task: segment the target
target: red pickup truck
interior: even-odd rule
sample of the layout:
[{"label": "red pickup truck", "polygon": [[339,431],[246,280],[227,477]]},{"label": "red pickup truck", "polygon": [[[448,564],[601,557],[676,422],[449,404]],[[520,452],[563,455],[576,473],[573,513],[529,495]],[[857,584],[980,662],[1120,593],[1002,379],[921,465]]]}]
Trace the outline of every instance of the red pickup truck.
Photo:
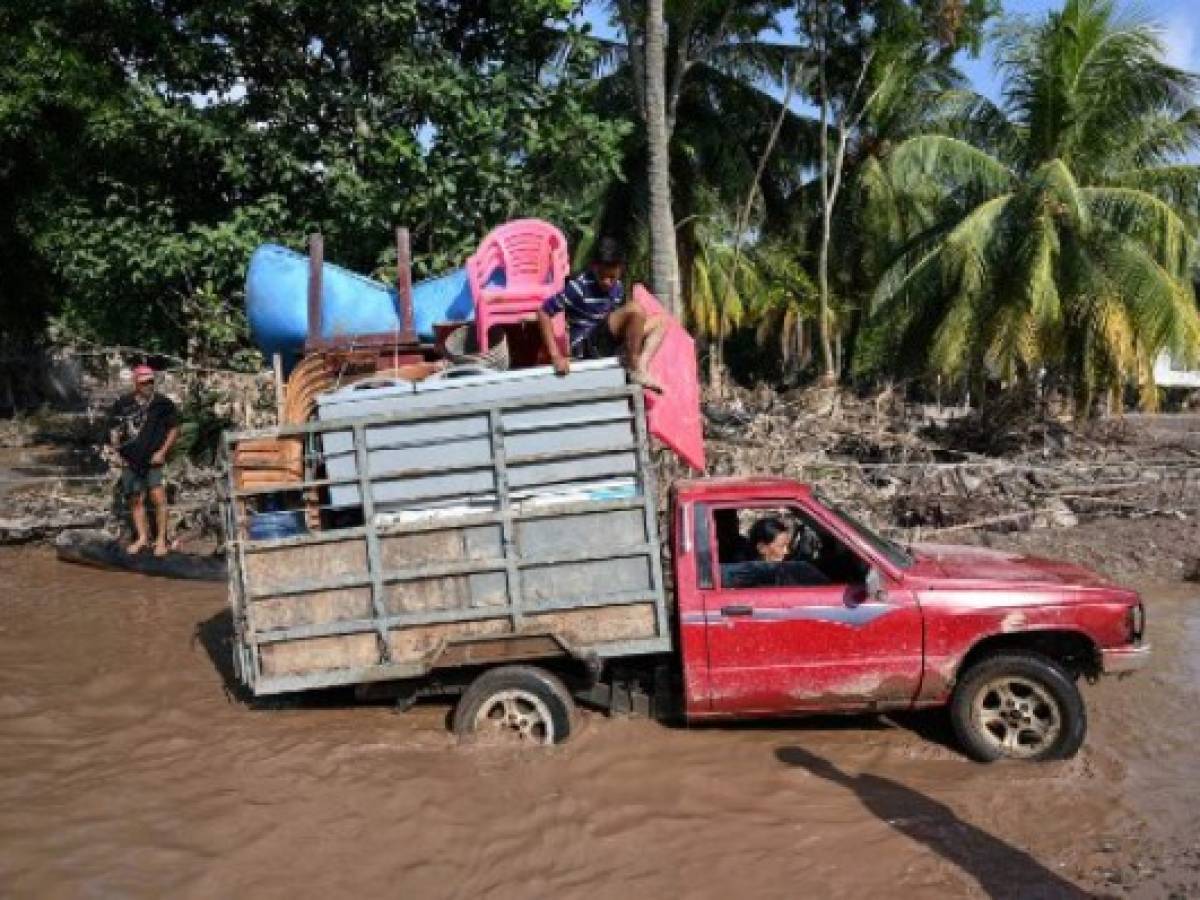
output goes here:
[{"label": "red pickup truck", "polygon": [[[687,721],[948,707],[962,747],[974,758],[1062,759],[1078,751],[1087,719],[1077,681],[1140,668],[1147,658],[1144,609],[1137,594],[1075,565],[977,548],[899,545],[872,532],[801,483],[769,478],[681,481],[673,487],[667,554],[663,554],[641,393],[618,370],[581,371],[567,379],[546,378],[542,390],[467,402],[430,391],[423,407],[284,427],[271,434],[325,447],[326,472],[290,489],[327,493],[336,515],[324,515],[319,529],[281,537],[255,533],[243,507],[277,486],[246,486],[231,472],[226,528],[238,551],[229,555],[235,671],[255,696],[352,686],[364,696],[391,696],[402,705],[424,695],[458,695],[453,727],[464,736],[484,732],[542,745],[570,736],[576,700],[619,711],[630,706],[672,711]],[[226,435],[231,447],[260,434]]]},{"label": "red pickup truck", "polygon": [[[956,736],[969,756],[983,762],[1006,758],[1041,760],[1070,758],[1086,736],[1086,714],[1078,679],[1133,672],[1148,661],[1144,608],[1138,594],[1077,565],[969,546],[927,545],[904,547],[873,532],[802,483],[773,478],[683,480],[673,488],[671,536],[678,654],[607,663],[587,685],[572,668],[515,666],[488,669],[465,689],[454,716],[455,731],[469,736],[491,725],[542,744],[566,740],[573,727],[572,696],[611,705],[620,692],[613,685],[639,684],[662,699],[664,671],[674,677],[676,708],[688,722],[794,716],[818,713],[868,713],[948,706]],[[783,553],[774,553],[754,537],[769,538]]]},{"label": "red pickup truck", "polygon": [[[1145,610],[1137,594],[1077,565],[974,547],[927,545],[905,548],[876,534],[805,486],[788,480],[758,478],[681,482],[674,490],[672,534],[684,710],[689,721],[834,712],[905,710],[949,705],[954,728],[966,752],[983,762],[1005,757],[1048,759],[1074,755],[1083,741],[1087,718],[1077,679],[1134,671],[1146,663]],[[780,520],[790,527],[793,546],[784,562],[744,562],[756,549],[745,545],[745,521]]]}]

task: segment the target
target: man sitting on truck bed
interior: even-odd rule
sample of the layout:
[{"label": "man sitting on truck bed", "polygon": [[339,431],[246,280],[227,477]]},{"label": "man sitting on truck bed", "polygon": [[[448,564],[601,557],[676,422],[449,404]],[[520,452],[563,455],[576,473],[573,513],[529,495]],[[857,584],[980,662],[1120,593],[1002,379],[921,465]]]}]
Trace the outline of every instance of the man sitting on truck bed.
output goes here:
[{"label": "man sitting on truck bed", "polygon": [[[649,363],[665,337],[666,323],[661,316],[648,316],[639,303],[627,301],[622,281],[625,265],[623,254],[614,238],[604,237],[596,244],[588,270],[567,281],[564,290],[547,300],[537,314],[543,342],[556,373],[563,377],[570,372],[570,359],[596,359],[623,354],[632,381],[661,394],[662,387],[649,373]],[[569,347],[568,355],[563,355],[553,333],[552,317],[560,313],[565,314]]]}]

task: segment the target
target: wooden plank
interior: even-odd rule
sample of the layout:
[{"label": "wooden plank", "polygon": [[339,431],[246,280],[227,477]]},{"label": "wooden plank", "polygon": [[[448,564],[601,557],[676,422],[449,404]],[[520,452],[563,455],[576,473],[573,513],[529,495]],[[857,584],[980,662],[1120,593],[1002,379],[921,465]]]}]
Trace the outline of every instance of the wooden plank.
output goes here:
[{"label": "wooden plank", "polygon": [[561,657],[569,655],[560,642],[550,635],[534,635],[530,636],[511,636],[493,640],[477,639],[449,643],[435,659],[437,668],[446,668],[458,666],[469,666]]},{"label": "wooden plank", "polygon": [[[256,633],[259,644],[275,643],[331,636],[373,632],[382,624],[386,629],[432,624],[466,622],[503,616],[511,617],[511,607],[497,606],[468,609],[450,609],[419,611],[388,616],[381,620],[368,619],[307,626],[302,626]],[[530,608],[530,612],[549,612],[597,607],[612,607],[641,603],[654,603],[658,598],[658,594],[642,591],[613,594],[601,598],[593,597],[558,598]]]},{"label": "wooden plank", "polygon": [[653,638],[661,635],[653,601],[641,604],[599,607],[545,612],[527,611],[527,627],[542,629],[562,636],[575,646],[585,646],[601,642]]},{"label": "wooden plank", "polygon": [[279,352],[272,354],[272,368],[274,379],[277,421],[278,424],[283,424],[285,404],[285,384],[283,375],[282,360],[282,356]]},{"label": "wooden plank", "polygon": [[305,626],[326,624],[343,621],[358,621],[369,619],[372,614],[369,589],[364,587],[343,590],[315,592],[301,595],[268,598],[252,602],[248,609],[248,618],[251,625],[256,631],[266,631]]},{"label": "wooden plank", "polygon": [[417,340],[412,290],[411,256],[410,237],[408,229],[403,227],[396,227],[397,262],[397,291],[401,315],[401,324],[400,343],[405,344],[415,344]]},{"label": "wooden plank", "polygon": [[306,547],[289,547],[246,554],[245,561],[246,578],[252,597],[256,599],[269,596],[296,593],[291,589],[297,585],[307,583],[315,590],[348,586],[342,583],[345,578],[352,578],[357,583],[368,576],[368,561],[366,545],[362,539],[331,543],[320,553],[313,553]]},{"label": "wooden plank", "polygon": [[511,622],[506,616],[468,621],[393,629],[388,633],[394,662],[401,663],[418,661],[426,658],[450,641],[511,633]]},{"label": "wooden plank", "polygon": [[307,338],[306,347],[314,346],[321,339],[323,320],[322,290],[323,262],[323,236],[319,233],[314,233],[309,236],[308,246],[309,256],[309,268],[307,310]]},{"label": "wooden plank", "polygon": [[[443,577],[414,580],[385,586],[385,605],[388,616],[439,610],[467,609],[470,605],[471,591],[469,576],[447,576]],[[489,604],[494,607],[503,608],[506,600],[501,596],[498,603]]]},{"label": "wooden plank", "polygon": [[379,651],[375,634],[366,633],[266,645],[260,648],[262,673],[267,677],[296,674],[306,674],[324,670],[346,669],[377,664],[379,660]]}]

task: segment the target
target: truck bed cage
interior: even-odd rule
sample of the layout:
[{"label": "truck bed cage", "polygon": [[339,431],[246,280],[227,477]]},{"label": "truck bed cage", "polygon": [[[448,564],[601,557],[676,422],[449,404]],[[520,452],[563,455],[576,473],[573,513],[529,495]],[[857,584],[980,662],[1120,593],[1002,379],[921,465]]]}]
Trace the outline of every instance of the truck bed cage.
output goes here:
[{"label": "truck bed cage", "polygon": [[[440,666],[564,654],[592,659],[662,652],[671,647],[657,529],[656,500],[641,387],[625,385],[234,432],[223,436],[228,460],[237,442],[262,437],[300,439],[307,444],[302,482],[240,489],[231,465],[224,507],[236,672],[256,695],[418,677]],[[355,485],[361,502],[361,524],[269,540],[248,537],[248,506],[267,495],[305,496],[340,485]],[[428,448],[431,460],[455,438],[419,436],[430,422],[472,422],[486,416],[487,460],[388,468],[377,463],[383,450]],[[495,489],[469,500],[484,509],[430,507],[462,499],[460,492],[425,493],[414,507],[390,512],[375,501],[381,484],[420,484],[417,478],[487,472]],[[583,499],[553,474],[530,488],[531,473],[562,471],[551,465],[586,460],[588,478],[632,478],[633,485],[625,496]],[[352,436],[354,476],[328,477],[321,471],[319,445],[333,433]],[[607,439],[574,449],[560,442],[573,429],[591,429]],[[508,448],[518,434],[544,441],[550,449],[514,454]],[[545,421],[505,422],[516,413],[545,412]],[[524,490],[513,498],[513,471],[523,472]]]}]

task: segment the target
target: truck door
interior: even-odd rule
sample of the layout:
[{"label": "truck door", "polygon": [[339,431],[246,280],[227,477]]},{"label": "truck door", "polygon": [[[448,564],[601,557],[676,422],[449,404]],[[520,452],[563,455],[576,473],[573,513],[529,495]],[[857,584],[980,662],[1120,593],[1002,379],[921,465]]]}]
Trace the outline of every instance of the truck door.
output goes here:
[{"label": "truck door", "polygon": [[712,572],[701,584],[708,647],[711,708],[715,714],[765,714],[828,708],[847,709],[903,705],[914,698],[922,670],[922,616],[913,594],[894,590],[879,598],[868,597],[865,585],[869,564],[831,529],[795,503],[788,505],[711,505],[699,534],[708,532]]}]

